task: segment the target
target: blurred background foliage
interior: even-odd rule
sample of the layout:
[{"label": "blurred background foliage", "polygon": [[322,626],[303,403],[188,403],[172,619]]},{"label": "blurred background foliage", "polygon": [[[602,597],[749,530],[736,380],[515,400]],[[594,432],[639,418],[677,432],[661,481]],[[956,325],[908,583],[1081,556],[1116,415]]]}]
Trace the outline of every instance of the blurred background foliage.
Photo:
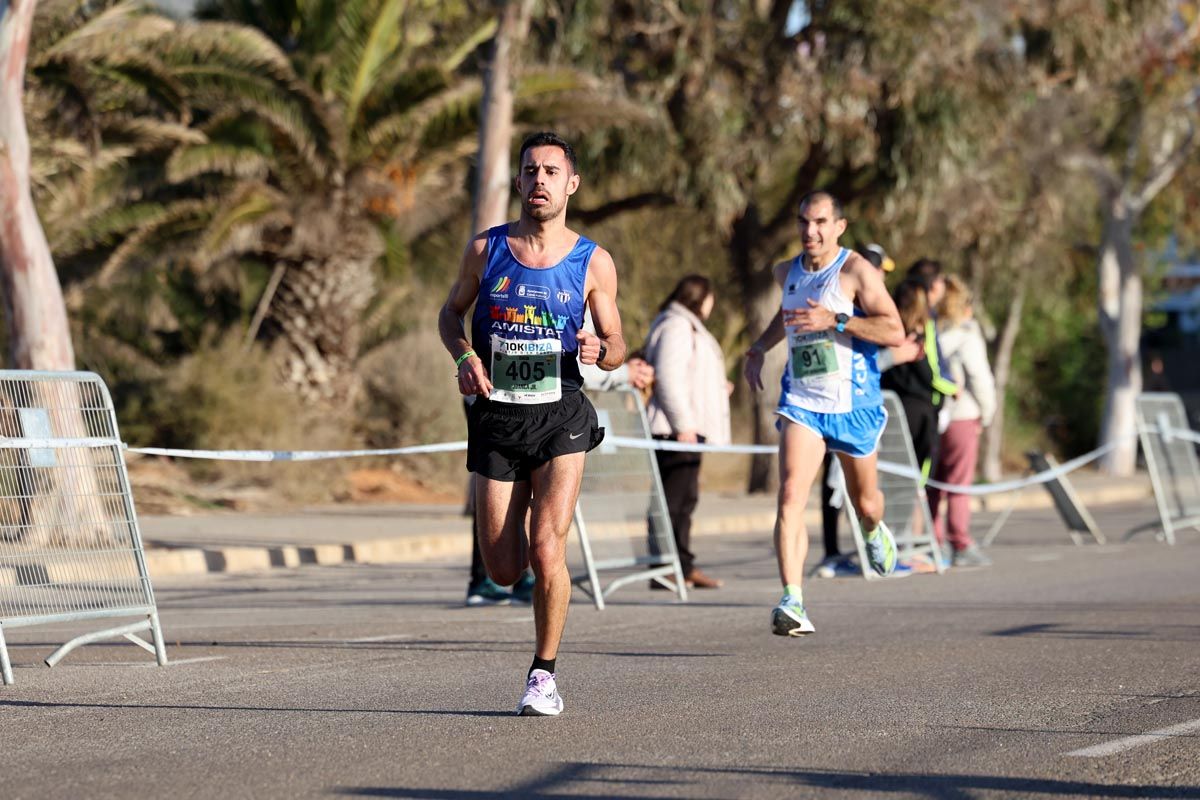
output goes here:
[{"label": "blurred background foliage", "polygon": [[[437,339],[435,321],[468,236],[482,76],[501,3],[475,0],[204,0],[182,17],[130,0],[43,0],[38,8],[26,98],[38,206],[67,297],[80,368],[98,371],[113,387],[127,441],[165,446],[266,448],[381,447],[462,438],[465,428],[450,364]],[[1006,396],[1009,423],[1000,457],[1015,467],[1024,448],[1037,444],[1070,456],[1095,446],[1105,388],[1104,343],[1097,325],[1098,190],[1080,163],[1130,149],[1130,119],[1149,127],[1196,86],[1195,35],[1185,52],[1152,51],[1163,32],[1195,29],[1195,3],[1150,0],[970,0],[803,2],[765,0],[539,0],[515,73],[517,135],[552,127],[577,143],[584,186],[571,203],[570,223],[611,250],[619,268],[626,339],[639,347],[662,300],[683,273],[707,273],[719,287],[713,330],[725,348],[742,441],[770,421],[739,381],[740,354],[778,305],[770,265],[797,252],[794,201],[816,185],[842,196],[851,225],[843,244],[882,243],[901,268],[927,255],[968,278],[995,349],[1014,314]],[[1200,233],[1194,158],[1139,219],[1136,239],[1149,257],[1168,241],[1195,249]],[[442,487],[461,481],[459,459],[444,458],[385,464]],[[327,499],[338,493],[335,469],[290,489],[298,498]],[[271,480],[210,465],[196,468],[199,477]],[[720,472],[728,485],[745,485],[744,459]]]}]

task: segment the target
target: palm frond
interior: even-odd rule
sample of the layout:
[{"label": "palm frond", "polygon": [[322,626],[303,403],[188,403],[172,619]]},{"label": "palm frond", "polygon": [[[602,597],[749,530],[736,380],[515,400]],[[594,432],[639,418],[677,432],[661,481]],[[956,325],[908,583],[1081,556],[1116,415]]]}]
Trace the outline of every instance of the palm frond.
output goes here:
[{"label": "palm frond", "polygon": [[99,62],[114,56],[120,57],[150,51],[154,43],[175,28],[176,24],[168,18],[149,13],[145,6],[137,2],[121,2],[105,10],[82,26],[72,31],[42,53],[39,62],[60,59],[84,62]]},{"label": "palm frond", "polygon": [[345,116],[347,127],[353,127],[358,117],[359,110],[364,101],[376,88],[376,80],[388,57],[394,53],[402,38],[400,28],[401,19],[409,0],[386,0],[373,21],[354,68],[352,80],[343,99],[346,105]]},{"label": "palm frond", "polygon": [[110,286],[117,275],[127,268],[132,260],[146,251],[156,242],[161,241],[167,246],[186,233],[200,230],[219,208],[220,197],[199,200],[191,199],[178,201],[163,207],[155,217],[144,222],[136,233],[127,238],[109,257],[89,282],[100,287]]},{"label": "palm frond", "polygon": [[107,118],[104,125],[105,139],[110,142],[114,139],[125,141],[140,149],[189,144],[196,145],[205,143],[207,139],[203,132],[189,126],[172,122],[162,121],[143,116],[135,117],[120,116]]},{"label": "palm frond", "polygon": [[128,110],[136,102],[142,106],[145,100],[152,101],[174,113],[185,124],[191,119],[183,87],[170,72],[169,68],[159,60],[148,56],[131,56],[123,59],[113,59],[87,65],[87,70],[92,83],[102,83],[103,85],[79,87],[108,107]]},{"label": "palm frond", "polygon": [[235,68],[275,82],[285,87],[295,86],[299,80],[286,54],[269,38],[254,28],[236,24],[211,22],[181,24],[168,41],[163,42],[164,50],[162,57],[166,63],[178,66],[213,63]]},{"label": "palm frond", "polygon": [[180,78],[191,87],[191,96],[198,106],[219,109],[226,114],[235,109],[257,117],[271,125],[290,144],[293,151],[300,155],[310,173],[317,178],[324,178],[337,168],[341,161],[331,130],[315,106],[300,101],[293,95],[281,95],[274,87],[240,71],[216,65],[196,65],[179,70]]},{"label": "palm frond", "polygon": [[474,135],[478,122],[478,109],[483,85],[477,80],[466,80],[435,95],[407,110],[390,115],[379,121],[366,132],[365,139],[355,157],[359,162],[373,156],[386,160],[411,160],[420,148],[420,144],[431,139],[430,131],[464,131]]},{"label": "palm frond", "polygon": [[192,260],[193,266],[201,269],[249,246],[261,250],[261,224],[254,236],[242,238],[236,245],[233,241],[238,232],[269,218],[273,221],[286,222],[291,216],[284,211],[288,198],[264,184],[258,183],[243,186],[223,202],[219,210],[208,222],[201,237],[196,244]]},{"label": "palm frond", "polygon": [[55,233],[50,242],[52,249],[57,257],[68,258],[84,251],[99,247],[110,247],[147,224],[157,222],[163,215],[165,208],[164,203],[148,202],[102,209],[99,213],[93,213],[81,219],[73,219],[69,227]]},{"label": "palm frond", "polygon": [[169,182],[178,184],[205,173],[215,173],[235,178],[262,181],[270,174],[271,164],[265,155],[253,148],[223,143],[209,143],[205,140],[200,145],[177,148],[166,161],[166,175]]},{"label": "palm frond", "polygon": [[498,26],[498,18],[493,14],[484,24],[470,32],[468,36],[440,62],[440,68],[446,72],[453,72],[458,69],[467,58],[486,42],[494,37]]}]

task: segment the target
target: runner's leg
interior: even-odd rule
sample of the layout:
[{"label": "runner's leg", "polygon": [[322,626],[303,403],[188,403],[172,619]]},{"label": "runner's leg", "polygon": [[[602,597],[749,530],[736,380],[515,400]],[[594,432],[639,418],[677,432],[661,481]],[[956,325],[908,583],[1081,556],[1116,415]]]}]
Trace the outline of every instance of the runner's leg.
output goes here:
[{"label": "runner's leg", "polygon": [[525,527],[526,512],[530,503],[531,484],[527,481],[508,482],[489,479],[479,474],[474,474],[475,486],[477,533],[481,552],[489,575],[498,584],[508,586],[516,582],[529,560],[529,550]]},{"label": "runner's leg", "polygon": [[571,583],[565,556],[567,535],[571,525],[583,474],[585,453],[579,452],[555,457],[532,471],[532,490],[533,496],[528,560],[536,577],[533,596],[537,644],[535,653],[538,658],[551,660],[555,658],[565,624],[571,591]]},{"label": "runner's leg", "polygon": [[884,498],[878,486],[876,453],[863,457],[854,457],[847,454],[838,453],[846,476],[848,491],[861,521],[868,562],[875,574],[886,576],[893,573],[897,560],[897,552],[894,537],[883,522]]},{"label": "runner's leg", "polygon": [[848,491],[860,520],[864,533],[873,531],[882,519],[884,510],[884,497],[878,486],[877,463],[877,454],[873,453],[864,457],[854,457],[844,453],[838,453],[846,478]]},{"label": "runner's leg", "polygon": [[780,456],[780,482],[774,538],[781,580],[784,585],[801,586],[808,547],[808,539],[803,517],[805,507],[813,481],[822,463],[826,443],[811,429],[782,417]]}]

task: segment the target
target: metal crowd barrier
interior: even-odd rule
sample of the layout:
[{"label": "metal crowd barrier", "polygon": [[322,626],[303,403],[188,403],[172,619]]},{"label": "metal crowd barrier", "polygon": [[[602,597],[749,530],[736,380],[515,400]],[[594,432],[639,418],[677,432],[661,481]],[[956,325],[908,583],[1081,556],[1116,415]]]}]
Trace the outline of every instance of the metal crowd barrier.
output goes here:
[{"label": "metal crowd barrier", "polygon": [[[884,521],[894,535],[900,560],[908,560],[919,554],[929,558],[937,574],[943,574],[944,567],[934,531],[932,519],[923,482],[915,476],[920,475],[921,466],[917,461],[903,407],[897,395],[890,391],[883,391],[884,405],[888,418],[877,452],[878,459],[909,467],[911,471],[910,475],[904,476],[878,471],[879,486],[885,497]],[[850,501],[844,473],[839,472],[844,509],[850,522],[855,539],[861,569],[864,577],[871,579],[879,577],[869,567],[863,534],[858,517]]]},{"label": "metal crowd barrier", "polygon": [[1175,544],[1175,530],[1188,527],[1200,529],[1200,464],[1197,459],[1196,444],[1185,436],[1177,435],[1191,432],[1180,395],[1172,393],[1142,393],[1135,402],[1137,431],[1150,476],[1161,525],[1161,535],[1169,545]]},{"label": "metal crowd barrier", "polygon": [[[687,594],[654,452],[649,449],[620,448],[606,442],[588,454],[584,476],[574,516],[582,553],[583,571],[572,578],[573,582],[590,595],[598,609],[604,609],[606,598],[621,587],[636,582],[653,580],[674,591],[680,601],[686,601]],[[650,440],[649,426],[640,394],[631,388],[586,391],[609,438],[619,436]],[[602,583],[601,572],[619,572],[606,584]]]},{"label": "metal crowd barrier", "polygon": [[[110,394],[100,377],[90,372],[0,371],[0,673],[6,685],[14,681],[5,638],[6,629],[41,624],[142,616],[138,621],[79,635],[62,645],[45,660],[52,667],[79,645],[122,636],[153,653],[161,666],[167,659]],[[153,645],[135,634],[151,630]]]}]

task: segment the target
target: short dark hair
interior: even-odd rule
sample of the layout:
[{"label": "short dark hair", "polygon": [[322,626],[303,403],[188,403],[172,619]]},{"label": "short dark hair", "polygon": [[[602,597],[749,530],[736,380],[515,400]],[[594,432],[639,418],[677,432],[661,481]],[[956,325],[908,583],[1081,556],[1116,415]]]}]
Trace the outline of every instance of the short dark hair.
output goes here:
[{"label": "short dark hair", "polygon": [[922,257],[913,263],[906,272],[905,280],[914,281],[924,288],[927,292],[932,289],[933,285],[942,274],[942,266],[940,262],[930,258]]},{"label": "short dark hair", "polygon": [[699,316],[705,300],[712,295],[712,284],[710,279],[701,275],[693,274],[686,276],[679,281],[671,293],[660,307],[660,311],[665,309],[673,302],[678,303],[693,313]]},{"label": "short dark hair", "polygon": [[564,139],[556,133],[548,131],[542,131],[530,135],[522,143],[519,154],[518,163],[522,163],[525,153],[534,147],[553,146],[560,148],[564,153],[571,167],[572,174],[578,172],[576,153],[572,146]]},{"label": "short dark hair", "polygon": [[829,201],[832,207],[836,219],[840,219],[844,218],[843,206],[839,199],[827,190],[820,189],[809,192],[802,197],[797,205],[797,210],[804,208],[813,202],[821,199],[825,199]]}]

